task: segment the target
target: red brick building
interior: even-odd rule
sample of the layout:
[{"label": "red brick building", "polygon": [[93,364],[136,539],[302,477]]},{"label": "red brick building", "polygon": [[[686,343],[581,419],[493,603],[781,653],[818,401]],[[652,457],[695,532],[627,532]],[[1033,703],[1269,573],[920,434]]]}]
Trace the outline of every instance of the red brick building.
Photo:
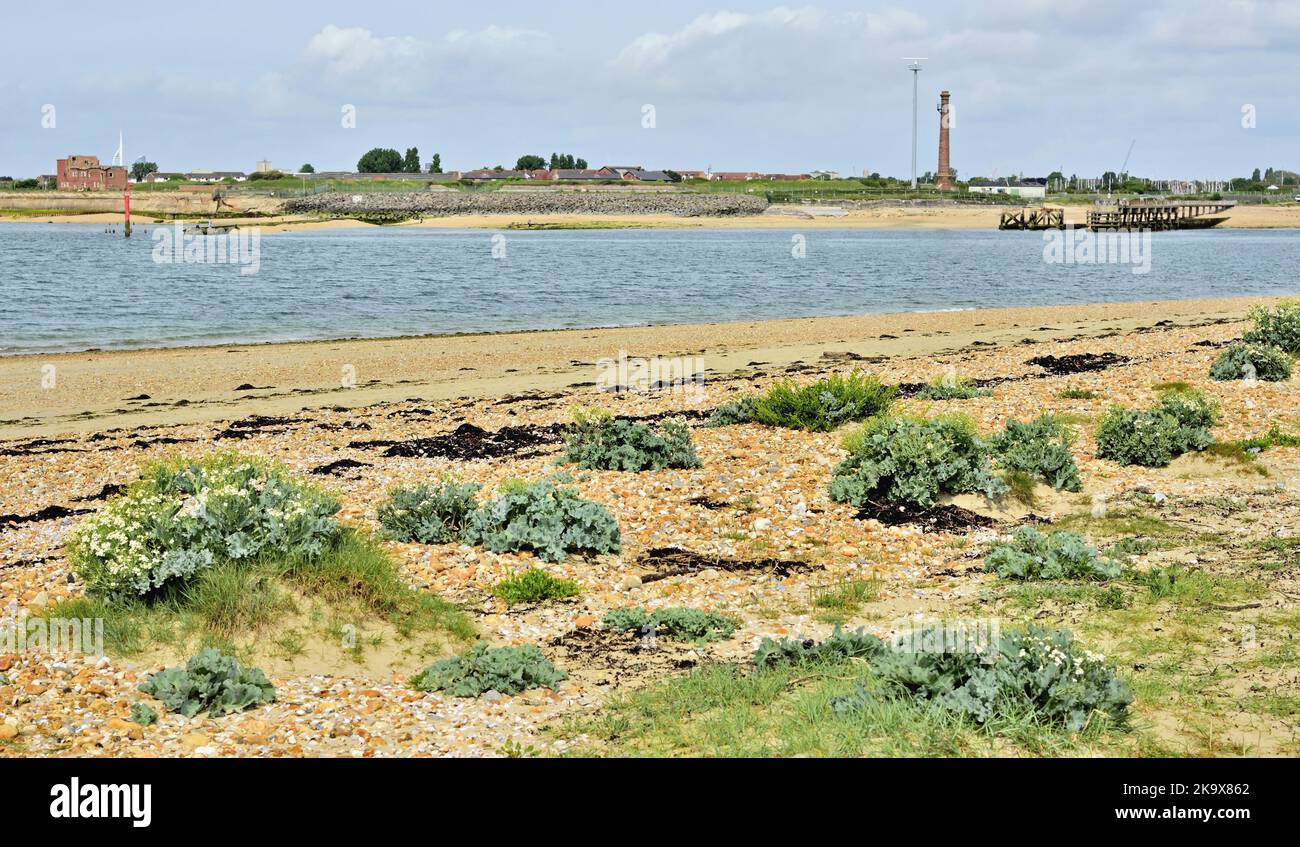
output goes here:
[{"label": "red brick building", "polygon": [[128,172],[124,166],[102,166],[96,156],[71,155],[67,158],[57,160],[57,189],[62,190],[89,190],[93,191],[106,190],[125,190],[128,182]]}]

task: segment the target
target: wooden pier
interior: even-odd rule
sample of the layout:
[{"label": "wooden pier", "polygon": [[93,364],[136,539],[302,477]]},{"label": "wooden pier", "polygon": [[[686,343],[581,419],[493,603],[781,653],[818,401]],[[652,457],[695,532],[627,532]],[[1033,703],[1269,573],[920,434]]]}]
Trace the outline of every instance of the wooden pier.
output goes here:
[{"label": "wooden pier", "polygon": [[1087,227],[1092,230],[1144,229],[1153,230],[1164,230],[1212,227],[1224,221],[1226,217],[1204,217],[1233,209],[1235,202],[1195,201],[1162,201],[1126,200],[1111,206],[1090,210],[1087,215]]},{"label": "wooden pier", "polygon": [[999,230],[1036,230],[1065,229],[1064,209],[1051,207],[1040,207],[1038,208],[1025,208],[1017,210],[1009,210],[1002,212]]}]

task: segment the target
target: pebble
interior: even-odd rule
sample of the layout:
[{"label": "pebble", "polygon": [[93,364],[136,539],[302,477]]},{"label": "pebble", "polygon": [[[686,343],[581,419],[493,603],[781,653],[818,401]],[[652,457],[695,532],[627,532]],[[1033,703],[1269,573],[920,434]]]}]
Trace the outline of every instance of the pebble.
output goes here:
[{"label": "pebble", "polygon": [[182,744],[188,749],[195,749],[207,745],[210,740],[209,736],[203,733],[194,732],[183,735],[181,739]]}]

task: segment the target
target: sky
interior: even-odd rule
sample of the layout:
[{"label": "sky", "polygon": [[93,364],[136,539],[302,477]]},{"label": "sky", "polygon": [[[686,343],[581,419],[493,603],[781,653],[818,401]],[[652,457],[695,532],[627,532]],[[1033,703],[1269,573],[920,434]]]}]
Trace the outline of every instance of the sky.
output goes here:
[{"label": "sky", "polygon": [[70,154],[113,155],[121,129],[128,163],[144,155],[165,171],[250,170],[263,158],[282,169],[352,170],[367,148],[418,148],[424,163],[437,151],[446,170],[513,164],[521,154],[573,153],[592,164],[644,165],[648,168],[911,174],[912,80],[904,57],[925,57],[919,76],[919,172],[937,169],[938,91],[952,91],[952,164],[961,176],[1045,175],[1052,170],[1089,177],[1121,168],[1131,145],[1128,172],[1156,178],[1225,178],[1272,166],[1300,170],[1300,0],[1010,0],[1006,2],[820,3],[813,5],[676,0],[620,5],[571,2],[351,2],[87,3],[5,3],[0,61],[0,174],[21,177],[53,172],[55,159]]}]

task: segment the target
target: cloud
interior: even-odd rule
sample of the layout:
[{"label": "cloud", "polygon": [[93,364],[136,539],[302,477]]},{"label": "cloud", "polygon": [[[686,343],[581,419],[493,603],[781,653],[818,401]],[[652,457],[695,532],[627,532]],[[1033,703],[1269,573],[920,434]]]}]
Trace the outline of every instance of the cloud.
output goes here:
[{"label": "cloud", "polygon": [[[590,159],[625,158],[671,166],[774,169],[863,166],[901,176],[910,163],[911,80],[902,57],[928,56],[920,77],[922,152],[935,145],[934,99],[940,88],[952,89],[957,117],[952,161],[965,174],[1058,168],[1082,173],[1117,167],[1131,139],[1138,139],[1130,168],[1178,176],[1286,165],[1300,143],[1300,93],[1289,83],[1300,56],[1300,3],[1293,0],[1088,0],[1006,0],[990,5],[943,0],[907,6],[900,0],[789,0],[719,6],[700,0],[695,4],[673,3],[640,16],[594,15],[558,20],[543,7],[493,20],[485,9],[387,8],[383,27],[343,25],[327,13],[305,25],[301,14],[268,10],[268,25],[248,32],[232,17],[214,25],[214,37],[237,31],[241,37],[216,53],[169,42],[124,63],[119,56],[60,43],[24,59],[21,45],[0,55],[0,105],[16,116],[44,101],[59,105],[59,149],[115,135],[120,123],[175,169],[278,154],[280,149],[343,167],[369,145],[437,144],[448,167],[511,162],[520,152],[570,148]],[[5,170],[48,170],[50,135],[3,145],[11,158],[25,157]],[[356,133],[341,131],[341,105],[355,104],[363,118]],[[1244,102],[1259,108],[1259,129],[1244,132],[1238,119]],[[639,123],[645,103],[656,105],[658,128],[648,133]],[[52,58],[44,75],[23,74],[24,63]]]},{"label": "cloud", "polygon": [[763,102],[824,97],[828,95],[848,96],[864,77],[892,62],[895,66],[911,40],[927,32],[927,20],[911,11],[891,7],[869,12],[832,13],[817,7],[792,8],[779,5],[766,11],[750,13],[723,11],[700,15],[673,32],[646,32],[627,43],[609,63],[621,84],[645,92],[659,91],[693,96],[706,100]]},{"label": "cloud", "polygon": [[[1113,159],[1111,136],[1138,137],[1144,153],[1167,168],[1168,149],[1183,148],[1176,126],[1213,125],[1243,102],[1259,100],[1259,66],[1226,67],[1188,55],[1189,50],[1219,53],[1244,45],[1294,42],[1300,23],[1300,5],[1244,0],[1214,3],[1191,0],[1135,9],[1130,0],[1097,0],[1085,5],[1049,0],[1011,0],[993,7],[962,4],[921,14],[898,5],[847,11],[812,6],[777,5],[764,10],[710,10],[670,26],[629,33],[621,41],[592,38],[590,32],[493,26],[451,30],[438,38],[383,36],[358,28],[325,27],[310,39],[299,74],[312,89],[327,83],[383,99],[397,112],[429,106],[449,107],[509,132],[519,126],[553,139],[560,124],[635,150],[647,142],[624,126],[645,102],[657,105],[661,130],[654,138],[697,149],[744,149],[746,160],[851,154],[893,171],[905,144],[889,140],[910,112],[910,89],[902,58],[913,55],[929,56],[921,81],[927,102],[940,87],[952,88],[961,124],[957,157],[968,170],[1024,166],[1005,136],[1034,137],[1053,157],[1097,158],[1100,144]],[[1261,59],[1269,74],[1295,57],[1292,48]],[[558,104],[569,110],[562,121],[538,111]]]},{"label": "cloud", "polygon": [[1255,0],[1211,0],[1189,0],[1153,18],[1150,36],[1153,43],[1190,50],[1216,52],[1242,50],[1260,50],[1268,47],[1289,46],[1293,49],[1300,40],[1300,6],[1291,0],[1283,2],[1259,2]]},{"label": "cloud", "polygon": [[328,24],[310,38],[295,67],[284,72],[287,79],[292,77],[295,85],[316,93],[333,92],[354,98],[361,91],[372,101],[417,106],[491,97],[505,101],[545,95],[550,78],[560,73],[565,65],[548,32],[492,24],[475,30],[456,28],[437,38],[377,35],[369,29]]},{"label": "cloud", "polygon": [[777,7],[769,11],[756,14],[747,14],[724,11],[699,16],[676,32],[665,34],[652,32],[640,36],[624,47],[615,60],[616,64],[635,70],[649,70],[692,48],[718,43],[720,38],[746,31],[815,31],[825,18],[825,13],[813,8],[794,10],[784,7]]},{"label": "cloud", "polygon": [[222,76],[173,71],[162,71],[137,67],[124,67],[85,73],[72,80],[64,89],[76,102],[83,103],[102,100],[107,97],[120,97],[129,101],[151,102],[166,101],[171,104],[240,100],[247,94],[244,86],[235,76]]},{"label": "cloud", "polygon": [[343,28],[330,24],[311,37],[305,52],[307,60],[322,63],[325,69],[336,74],[353,74],[380,67],[390,70],[396,66],[421,61],[428,47],[412,37],[377,37],[369,30],[357,27]]},{"label": "cloud", "polygon": [[450,31],[443,40],[449,47],[467,50],[532,49],[550,42],[552,36],[542,31],[490,25],[478,31],[470,31],[461,29]]}]

